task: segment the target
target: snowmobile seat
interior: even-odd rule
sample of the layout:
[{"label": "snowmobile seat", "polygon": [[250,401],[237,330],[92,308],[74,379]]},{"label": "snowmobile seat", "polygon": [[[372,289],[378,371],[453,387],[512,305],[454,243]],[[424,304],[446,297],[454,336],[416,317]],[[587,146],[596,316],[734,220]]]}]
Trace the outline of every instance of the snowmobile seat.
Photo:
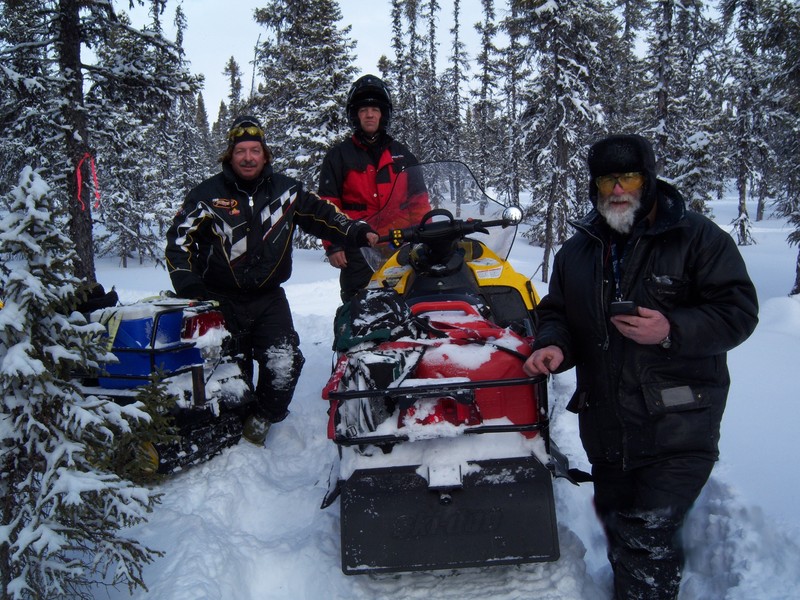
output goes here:
[{"label": "snowmobile seat", "polygon": [[533,332],[533,318],[520,295],[518,290],[510,286],[482,286],[481,291],[492,313],[494,322],[501,327],[510,327],[522,335],[531,336]]}]

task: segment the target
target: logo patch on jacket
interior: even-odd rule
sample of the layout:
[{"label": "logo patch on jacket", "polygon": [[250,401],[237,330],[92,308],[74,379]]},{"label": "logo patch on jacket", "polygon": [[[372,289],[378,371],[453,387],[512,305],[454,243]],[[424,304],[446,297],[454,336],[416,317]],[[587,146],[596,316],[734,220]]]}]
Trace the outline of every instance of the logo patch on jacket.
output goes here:
[{"label": "logo patch on jacket", "polygon": [[228,199],[218,198],[213,200],[213,204],[214,208],[220,209],[227,210],[229,214],[234,216],[239,214],[240,212],[238,208],[238,200],[234,199]]}]

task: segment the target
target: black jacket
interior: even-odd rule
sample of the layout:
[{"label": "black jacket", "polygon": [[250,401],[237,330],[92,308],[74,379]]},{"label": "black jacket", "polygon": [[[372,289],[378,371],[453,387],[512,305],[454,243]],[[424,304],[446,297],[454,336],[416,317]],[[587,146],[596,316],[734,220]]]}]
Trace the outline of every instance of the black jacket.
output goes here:
[{"label": "black jacket", "polygon": [[202,182],[190,192],[167,233],[166,262],[177,295],[200,299],[208,290],[224,294],[239,291],[256,292],[273,290],[290,277],[292,266],[292,238],[296,225],[307,233],[341,244],[367,245],[366,234],[370,229],[367,224],[350,220],[331,204],[304,190],[301,183],[291,178],[273,172],[270,165],[266,166],[260,178],[253,182],[238,181],[229,164],[223,164],[222,172]]},{"label": "black jacket", "polygon": [[608,310],[615,288],[609,250],[610,232],[596,210],[573,224],[578,230],[557,253],[548,293],[537,308],[539,319],[535,348],[556,344],[566,356],[560,372],[576,366],[577,388],[568,408],[579,414],[581,439],[591,463],[621,463],[628,469],[682,452],[716,459],[718,452],[719,429],[730,383],[725,353],[747,339],[757,324],[757,296],[742,258],[731,237],[705,216],[686,211],[682,196],[668,184],[658,180],[656,221],[648,228],[645,219],[634,228],[625,252],[621,277],[621,296],[637,305],[661,311],[670,320],[672,346],[666,350],[659,345],[640,345],[620,335],[610,322]]}]

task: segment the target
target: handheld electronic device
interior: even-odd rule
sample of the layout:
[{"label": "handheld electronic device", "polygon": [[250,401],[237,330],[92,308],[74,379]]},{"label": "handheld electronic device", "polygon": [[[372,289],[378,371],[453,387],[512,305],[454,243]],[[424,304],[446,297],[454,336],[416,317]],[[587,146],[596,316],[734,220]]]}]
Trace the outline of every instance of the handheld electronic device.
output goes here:
[{"label": "handheld electronic device", "polygon": [[625,315],[637,315],[637,308],[634,302],[630,301],[615,301],[610,304],[610,316]]}]

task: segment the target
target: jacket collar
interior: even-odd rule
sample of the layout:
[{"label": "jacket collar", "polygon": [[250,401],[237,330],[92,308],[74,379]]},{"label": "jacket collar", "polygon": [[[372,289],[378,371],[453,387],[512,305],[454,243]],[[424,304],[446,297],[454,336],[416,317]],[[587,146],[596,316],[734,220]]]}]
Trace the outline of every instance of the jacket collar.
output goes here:
[{"label": "jacket collar", "polygon": [[356,146],[365,150],[372,148],[380,149],[381,151],[389,146],[393,138],[384,130],[382,128],[379,132],[378,138],[375,143],[368,144],[363,137],[363,133],[357,130],[352,136],[352,140]]},{"label": "jacket collar", "polygon": [[224,162],[222,165],[222,174],[227,183],[242,189],[258,189],[264,182],[270,178],[273,172],[272,164],[265,165],[259,177],[253,180],[247,181],[241,179],[237,176],[228,162]]}]

